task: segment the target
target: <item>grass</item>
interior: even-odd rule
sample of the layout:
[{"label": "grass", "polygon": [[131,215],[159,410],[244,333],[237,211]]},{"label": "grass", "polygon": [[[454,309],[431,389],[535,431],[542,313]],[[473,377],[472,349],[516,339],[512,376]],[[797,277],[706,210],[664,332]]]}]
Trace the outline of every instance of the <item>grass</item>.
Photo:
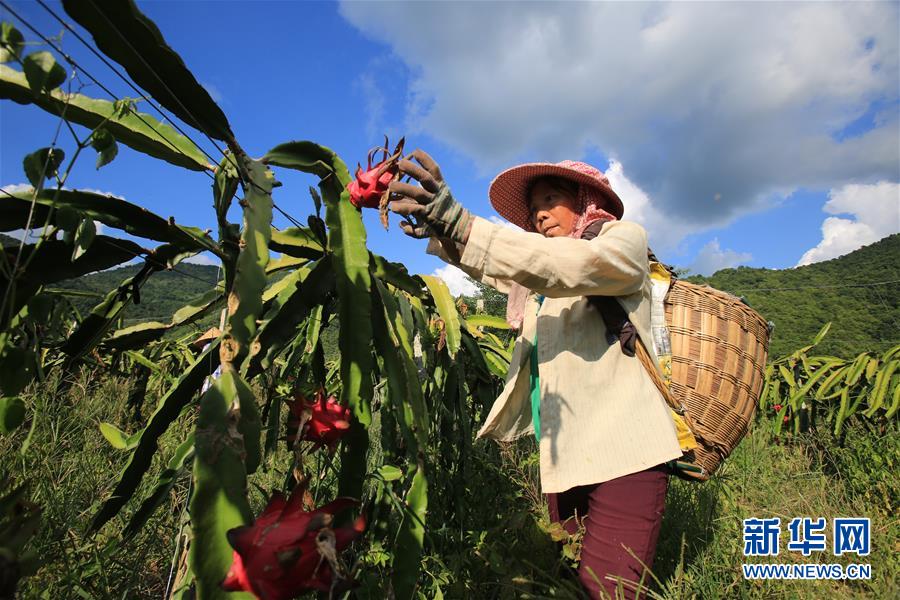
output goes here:
[{"label": "grass", "polygon": [[[660,596],[671,599],[760,598],[900,598],[900,557],[897,553],[900,531],[895,504],[876,501],[829,468],[835,461],[835,453],[841,452],[844,464],[864,465],[872,459],[865,446],[838,446],[826,438],[823,442],[810,435],[786,441],[776,438],[765,425],[759,425],[739,446],[713,481],[699,485],[675,480],[670,488],[655,569],[656,575],[664,583]],[[793,517],[828,518],[827,541],[831,541],[830,520],[834,517],[868,517],[872,519],[872,553],[869,557],[834,556],[828,551],[805,558],[799,553],[787,551],[787,524]],[[743,579],[740,565],[745,562],[812,563],[868,563],[872,565],[872,581],[749,581]],[[781,517],[782,531],[780,555],[768,559],[746,558],[742,555],[742,519]],[[883,440],[883,448],[896,455],[900,450],[900,439],[895,435]],[[895,472],[888,475],[894,495],[900,489],[900,481]],[[855,440],[869,434],[856,430],[851,438]]]},{"label": "grass", "polygon": [[[900,487],[900,438],[895,430],[880,433],[852,427],[841,444],[826,435],[778,439],[763,422],[748,435],[714,480],[700,485],[672,479],[650,590],[651,597],[667,599],[900,598],[900,522],[896,516]],[[134,539],[123,544],[118,536],[139,502],[134,501],[96,536],[84,535],[94,513],[110,493],[128,454],[111,447],[99,433],[98,424],[104,420],[133,432],[125,404],[129,383],[119,378],[96,378],[82,371],[66,391],[54,392],[54,382],[24,394],[30,415],[38,415],[28,448],[22,452],[29,426],[0,439],[0,471],[8,472],[17,483],[27,483],[31,499],[42,508],[42,526],[30,544],[44,562],[37,574],[22,581],[19,592],[22,598],[162,598],[166,589],[189,482],[187,472],[180,477],[169,498]],[[421,581],[422,597],[471,598],[578,598],[580,594],[573,570],[572,551],[565,557],[549,535],[545,509],[541,506],[533,441],[502,447],[482,441],[473,447],[471,476],[460,489],[436,491],[453,495],[466,507],[452,523],[430,522]],[[871,581],[747,581],[741,576],[742,542],[741,520],[752,517],[782,517],[781,555],[761,562],[871,563],[873,575]],[[796,517],[866,516],[872,519],[872,554],[866,558],[834,557],[828,552],[806,558],[786,550],[787,522]],[[383,597],[390,555],[376,543],[360,554],[367,568],[358,597]],[[251,499],[257,511],[265,501],[262,490],[279,489],[288,473],[289,457],[281,450],[252,478]],[[135,497],[144,498],[172,452],[192,427],[193,414],[185,414],[161,440],[161,452]]]}]

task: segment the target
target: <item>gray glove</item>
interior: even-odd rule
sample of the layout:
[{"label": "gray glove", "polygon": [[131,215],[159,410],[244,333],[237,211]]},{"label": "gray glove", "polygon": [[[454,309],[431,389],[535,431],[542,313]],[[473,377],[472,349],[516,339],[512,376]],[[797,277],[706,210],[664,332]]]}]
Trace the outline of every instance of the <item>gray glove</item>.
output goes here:
[{"label": "gray glove", "polygon": [[466,243],[474,216],[454,199],[447,185],[443,180],[439,167],[431,157],[420,149],[411,154],[422,166],[417,165],[406,158],[398,162],[399,170],[421,183],[421,187],[398,181],[392,182],[389,187],[393,197],[388,207],[398,215],[416,218],[415,222],[403,222],[399,225],[407,235],[417,238],[434,237],[449,239],[461,243]]}]

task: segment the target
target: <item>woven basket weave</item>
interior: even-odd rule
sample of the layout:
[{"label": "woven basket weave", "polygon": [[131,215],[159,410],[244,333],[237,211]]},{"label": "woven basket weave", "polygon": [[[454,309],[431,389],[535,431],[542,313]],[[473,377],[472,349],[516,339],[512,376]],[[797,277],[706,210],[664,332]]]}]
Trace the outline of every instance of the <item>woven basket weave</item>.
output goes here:
[{"label": "woven basket weave", "polygon": [[703,472],[686,476],[705,480],[714,472],[745,435],[756,410],[764,381],[764,372],[768,352],[769,332],[766,321],[755,311],[734,296],[709,287],[675,280],[665,300],[666,319],[670,333],[672,354],[672,376],[670,389],[673,397],[682,403],[700,447],[687,454],[682,460],[703,468]]}]

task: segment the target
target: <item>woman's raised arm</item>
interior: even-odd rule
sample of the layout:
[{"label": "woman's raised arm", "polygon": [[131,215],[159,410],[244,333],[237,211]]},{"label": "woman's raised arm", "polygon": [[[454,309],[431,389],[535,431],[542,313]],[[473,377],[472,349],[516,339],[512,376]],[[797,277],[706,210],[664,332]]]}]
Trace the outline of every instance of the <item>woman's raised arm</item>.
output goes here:
[{"label": "woman's raised arm", "polygon": [[514,281],[530,289],[549,297],[561,297],[583,295],[598,295],[615,296],[631,294],[640,289],[648,272],[646,231],[634,222],[616,221],[605,224],[599,235],[591,240],[567,238],[546,238],[539,234],[513,230],[476,217],[462,255],[459,266],[471,274],[476,273],[483,277]]}]

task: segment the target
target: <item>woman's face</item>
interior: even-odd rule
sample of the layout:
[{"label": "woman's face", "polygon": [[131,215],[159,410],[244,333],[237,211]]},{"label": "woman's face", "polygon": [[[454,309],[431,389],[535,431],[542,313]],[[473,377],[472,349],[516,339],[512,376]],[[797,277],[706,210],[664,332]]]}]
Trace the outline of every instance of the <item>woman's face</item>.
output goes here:
[{"label": "woman's face", "polygon": [[577,201],[572,195],[565,191],[560,190],[543,180],[539,180],[532,188],[529,200],[530,211],[532,223],[537,231],[547,237],[561,237],[568,236],[573,229],[578,216],[576,211]]}]

